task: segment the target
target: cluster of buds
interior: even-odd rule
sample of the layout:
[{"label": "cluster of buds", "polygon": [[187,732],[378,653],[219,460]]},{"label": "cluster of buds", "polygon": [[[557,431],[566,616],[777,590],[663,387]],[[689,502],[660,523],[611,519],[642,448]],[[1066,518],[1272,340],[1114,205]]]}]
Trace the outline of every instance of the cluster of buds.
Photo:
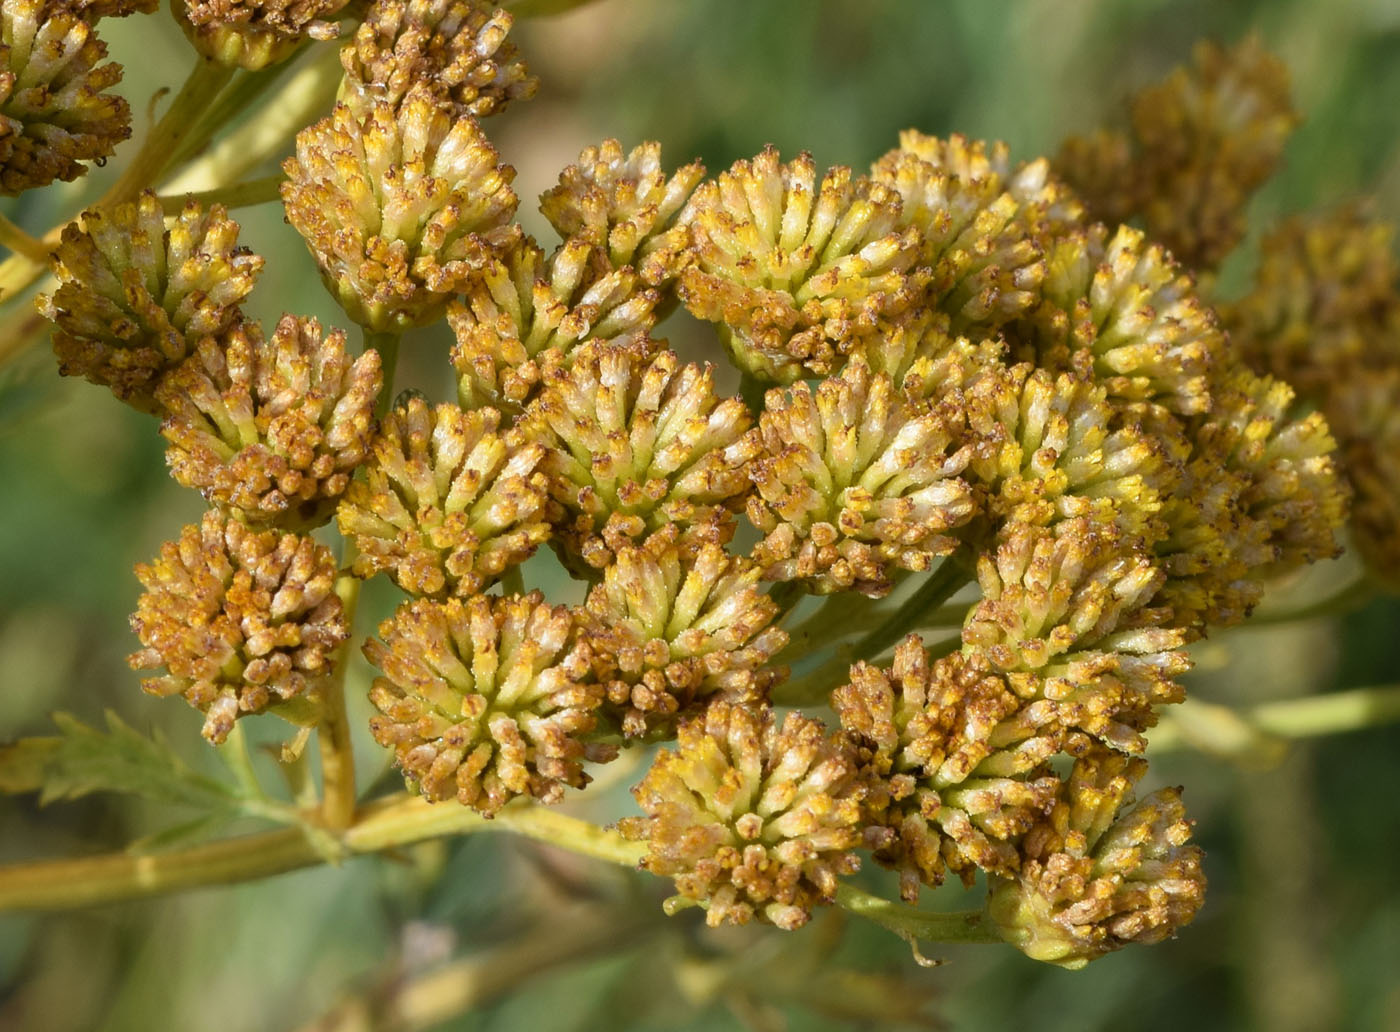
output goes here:
[{"label": "cluster of buds", "polygon": [[[1252,296],[1225,311],[1242,357],[1186,267],[1211,269],[1238,237],[1243,200],[1268,175],[1293,117],[1277,63],[1252,42],[1235,52],[1206,49],[1134,107],[1133,133],[1068,144],[1058,162],[1012,163],[1006,146],[910,131],[865,174],[767,150],[707,180],[698,162],[667,172],[657,144],[589,146],[538,203],[560,240],[551,252],[517,224],[513,172],[478,122],[537,87],[507,37],[512,18],[482,0],[376,0],[365,12],[336,2],[187,4],[183,18],[205,51],[249,66],[365,15],[341,53],[344,76],[334,111],[299,134],[280,195],[331,293],[368,346],[357,358],[340,330],[287,315],[268,335],[240,309],[262,265],[219,207],[190,204],[168,225],[155,195],[97,211],[68,229],[55,257],[59,286],[39,307],[54,323],[60,366],[159,416],[180,484],[199,490],[212,507],[138,573],[145,589],[132,624],[145,647],[131,662],[152,671],[147,691],[181,695],[205,714],[205,736],[221,741],[244,714],[313,717],[343,669],[356,581],[384,574],[408,597],[361,648],[375,668],[370,734],[389,749],[411,790],[491,817],[520,797],[552,804],[623,750],[657,748],[622,833],[645,844],[644,868],[675,881],[671,905],[704,907],[710,924],[766,922],[795,929],[835,895],[864,854],[896,872],[904,899],[952,874],[989,883],[988,923],[1031,956],[1073,966],[1130,942],[1155,942],[1191,920],[1205,886],[1189,823],[1171,789],[1133,803],[1147,731],[1183,695],[1184,647],[1211,630],[1243,621],[1270,579],[1334,553],[1347,498],[1333,457],[1332,420],[1363,504],[1357,516],[1376,554],[1394,542],[1400,353],[1379,355],[1372,336],[1400,328],[1397,277],[1387,240],[1360,221],[1285,229]],[[415,391],[389,404],[399,337],[446,320],[456,397],[432,405]],[[714,327],[742,396],[712,364],[685,362],[655,335],[661,317],[679,308]],[[526,589],[536,552],[587,586],[566,606]],[[5,177],[47,163],[0,136]],[[345,543],[341,562],[309,535],[332,520]],[[775,708],[797,702],[829,707],[837,725]],[[798,608],[829,636],[794,633]],[[1359,382],[1344,391],[1329,378],[1343,364]],[[25,8],[5,0],[6,38]],[[1286,380],[1324,403],[1307,412]],[[1317,268],[1339,238],[1347,260]]]}]

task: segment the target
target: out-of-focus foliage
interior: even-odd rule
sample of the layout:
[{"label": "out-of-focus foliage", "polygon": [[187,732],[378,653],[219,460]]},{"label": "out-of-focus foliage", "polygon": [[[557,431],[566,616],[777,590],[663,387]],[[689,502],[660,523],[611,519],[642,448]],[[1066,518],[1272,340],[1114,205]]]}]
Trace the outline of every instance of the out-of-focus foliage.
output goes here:
[{"label": "out-of-focus foliage", "polygon": [[[1381,217],[1400,217],[1400,5],[1393,0],[1080,0],[762,0],[604,0],[551,20],[521,20],[515,38],[543,85],[529,108],[511,107],[492,129],[503,158],[522,171],[512,187],[528,201],[598,138],[658,139],[674,163],[698,156],[714,172],[772,142],[786,155],[813,149],[817,164],[868,165],[906,128],[1007,140],[1016,159],[1054,153],[1063,136],[1121,118],[1127,95],[1187,58],[1197,37],[1232,41],[1253,30],[1290,65],[1301,122],[1276,177],[1252,203],[1246,247],[1221,270],[1221,295],[1239,294],[1251,272],[1260,230],[1281,216],[1370,193]],[[1394,738],[1378,730],[1296,749],[1282,765],[1255,770],[1193,754],[1155,760],[1151,789],[1185,780],[1212,891],[1204,912],[1177,941],[1106,957],[1081,973],[1060,972],[996,947],[946,948],[947,967],[918,971],[904,946],[876,929],[848,926],[844,938],[782,939],[775,929],[690,934],[684,915],[662,946],[619,927],[623,950],[608,960],[554,972],[443,1027],[466,1030],[729,1029],[742,1020],[759,1029],[785,1011],[794,1029],[839,1029],[861,1016],[832,1004],[906,993],[958,1028],[1278,1030],[1399,1028],[1400,893],[1393,871],[1400,829],[1376,803],[1400,789]],[[548,915],[596,874],[574,858],[539,853],[500,836],[409,849],[387,864],[360,861],[246,886],[49,918],[0,918],[0,1028],[55,1030],[298,1029],[350,992],[392,985],[403,971],[429,970],[436,959],[487,949]],[[60,381],[44,348],[0,373],[0,684],[7,698],[0,739],[44,732],[49,712],[66,709],[93,726],[114,705],[134,728],[192,741],[199,714],[144,698],[121,658],[136,647],[123,619],[138,588],[129,567],[199,512],[199,500],[167,479],[149,420],[73,379]],[[1266,626],[1198,645],[1191,689],[1205,700],[1243,702],[1395,679],[1400,603],[1379,601],[1338,621],[1272,631]],[[142,804],[98,794],[41,815],[30,800],[0,803],[0,861],[114,849],[160,826]],[[328,327],[345,324],[275,205],[242,212],[243,234],[281,286],[249,307],[270,326],[286,296]],[[168,21],[103,24],[141,128],[143,100],[189,64],[188,48]],[[100,193],[113,169],[4,207],[25,228],[40,231]],[[453,396],[446,327],[436,326],[406,351],[402,381],[426,386],[433,402]],[[863,972],[842,995],[806,993],[797,973],[835,965]],[[1291,594],[1306,600],[1348,577],[1325,563]],[[350,671],[352,720],[366,725],[368,677],[362,663]],[[380,581],[367,590],[369,616],[387,613],[393,591]],[[599,893],[638,892],[623,873],[606,872]],[[382,774],[383,755],[360,749],[362,782]],[[681,322],[660,329],[691,357],[696,345]],[[209,750],[183,749],[192,766],[215,771]],[[956,894],[926,893],[931,908],[958,907]]]}]

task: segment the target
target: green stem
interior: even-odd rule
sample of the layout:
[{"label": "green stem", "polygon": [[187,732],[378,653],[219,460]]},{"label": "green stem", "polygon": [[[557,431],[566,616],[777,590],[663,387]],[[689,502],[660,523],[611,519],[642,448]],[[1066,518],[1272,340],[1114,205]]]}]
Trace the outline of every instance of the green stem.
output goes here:
[{"label": "green stem", "polygon": [[[101,903],[165,894],[192,888],[249,881],[326,862],[330,853],[299,829],[287,828],[153,855],[137,856],[124,852],[77,860],[40,861],[0,867],[0,911],[69,909]],[[511,831],[582,855],[630,867],[638,864],[645,852],[645,844],[626,841],[617,833],[526,801],[510,804],[489,821],[468,808],[455,804],[430,804],[420,797],[399,796],[361,809],[354,824],[340,833],[339,844],[351,855],[378,852],[442,836],[483,831]]]},{"label": "green stem", "polygon": [[249,207],[280,200],[280,188],[286,177],[281,173],[229,185],[191,193],[161,195],[160,200],[166,215],[177,215],[191,199],[205,207],[214,204],[220,204],[229,209]]},{"label": "green stem", "polygon": [[384,372],[384,385],[376,402],[375,411],[376,418],[384,418],[392,404],[394,375],[397,365],[400,341],[400,334],[392,331],[377,332],[366,329],[364,333],[364,342],[366,350],[373,349],[379,351]]},{"label": "green stem", "polygon": [[14,253],[42,266],[47,265],[49,253],[49,248],[39,239],[34,237],[0,213],[0,244]]},{"label": "green stem", "polygon": [[132,199],[144,189],[155,186],[164,170],[168,167],[182,141],[188,137],[197,123],[232,76],[234,70],[207,58],[200,57],[164,115],[148,133],[136,154],[116,182],[98,202],[99,206],[110,206]]},{"label": "green stem", "polygon": [[248,109],[296,64],[298,58],[294,56],[257,71],[239,71],[228,87],[222,92],[173,154],[169,167],[179,167],[199,154],[216,134]]},{"label": "green stem", "polygon": [[1240,710],[1189,699],[1179,713],[1166,713],[1149,733],[1150,749],[1155,753],[1196,746],[1221,755],[1269,757],[1270,738],[1301,739],[1346,732],[1400,722],[1400,685],[1366,687],[1262,704]]},{"label": "green stem", "polygon": [[768,593],[769,598],[778,606],[776,621],[781,621],[807,594],[806,588],[801,581],[794,580],[775,583]]},{"label": "green stem", "polygon": [[746,372],[741,372],[740,387],[740,396],[755,418],[765,410],[765,395],[774,385],[757,379]]},{"label": "green stem", "polygon": [[247,746],[245,731],[241,722],[235,721],[232,729],[223,743],[217,747],[222,760],[234,776],[235,780],[247,798],[252,799],[264,798],[265,794],[257,778]]},{"label": "green stem", "polygon": [[514,565],[507,569],[500,577],[501,592],[503,596],[516,595],[523,595],[525,591],[522,571],[519,565]]},{"label": "green stem", "polygon": [[938,608],[971,580],[971,573],[962,557],[956,553],[944,559],[942,563],[909,598],[878,627],[854,646],[851,659],[873,660],[910,632],[923,625],[931,612],[936,612]]},{"label": "green stem", "polygon": [[945,943],[993,944],[1004,941],[986,924],[982,911],[966,911],[933,913],[920,910],[876,896],[843,882],[838,885],[835,902],[845,910],[881,926],[908,941],[918,940]]},{"label": "green stem", "polygon": [[1264,608],[1256,612],[1243,626],[1247,628],[1268,626],[1323,617],[1339,616],[1362,607],[1379,592],[1379,586],[1374,579],[1363,573],[1360,577],[1330,595],[1319,600],[1296,607],[1275,609]]}]

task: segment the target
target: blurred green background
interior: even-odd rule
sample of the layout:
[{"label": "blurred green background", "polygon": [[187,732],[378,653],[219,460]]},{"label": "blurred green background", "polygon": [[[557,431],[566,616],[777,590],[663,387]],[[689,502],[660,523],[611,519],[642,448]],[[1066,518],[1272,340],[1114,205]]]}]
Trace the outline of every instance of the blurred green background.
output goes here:
[{"label": "blurred green background", "polygon": [[[355,1015],[448,956],[479,957],[480,1005],[440,1027],[460,1030],[728,1029],[893,1027],[874,1004],[941,1019],[955,1029],[1400,1029],[1400,754],[1395,733],[1376,729],[1294,749],[1283,762],[1250,767],[1188,752],[1160,758],[1154,782],[1184,784],[1212,883],[1205,911],[1176,941],[1112,955],[1075,974],[1035,964],[1006,947],[930,949],[946,965],[921,970],[898,939],[833,919],[791,936],[763,929],[707,934],[691,915],[660,919],[661,885],[492,835],[242,886],[58,916],[0,918],[0,1031],[371,1029]],[[714,172],[772,142],[787,156],[808,148],[820,164],[865,165],[892,146],[900,128],[1004,139],[1018,158],[1053,152],[1062,136],[1119,118],[1128,93],[1186,59],[1197,37],[1232,41],[1253,30],[1289,62],[1304,123],[1288,149],[1284,167],[1251,208],[1255,233],[1281,215],[1370,193],[1386,218],[1400,213],[1400,7],[1392,0],[603,0],[567,15],[520,23],[515,37],[544,87],[486,128],[519,171],[517,190],[529,202],[590,141],[660,139],[669,165],[700,155]],[[122,658],[136,645],[125,624],[138,589],[129,569],[200,512],[200,500],[167,480],[155,425],[82,382],[60,381],[41,346],[0,374],[0,741],[49,731],[48,713],[65,709],[92,723],[110,706],[141,730],[162,729],[194,766],[217,771],[188,708],[143,696]],[[1202,698],[1240,702],[1396,680],[1400,667],[1397,603],[1381,600],[1341,620],[1239,632],[1205,642],[1191,686]],[[170,822],[172,816],[129,801],[95,797],[41,809],[30,799],[0,798],[0,861],[113,850]],[[245,240],[268,258],[253,311],[267,320],[286,308],[342,324],[299,242],[272,205],[243,213]],[[182,78],[190,54],[164,16],[103,24],[141,130],[152,93]],[[93,197],[123,162],[86,179],[5,203],[8,214],[37,234]],[[400,376],[438,398],[451,395],[441,331],[419,333]],[[637,770],[609,772],[575,813],[615,816]],[[1295,599],[1346,577],[1345,561],[1284,589]],[[362,741],[360,774],[367,784],[383,772],[383,756]],[[591,944],[581,960],[549,968],[571,937]],[[1249,271],[1249,245],[1226,272],[1225,289]],[[964,907],[959,888],[944,888],[925,905]],[[393,605],[392,592],[376,587],[368,607],[377,616]],[[678,322],[674,338],[695,348],[694,330]],[[255,738],[276,742],[278,727],[258,727]],[[523,931],[524,954],[502,948]]]}]

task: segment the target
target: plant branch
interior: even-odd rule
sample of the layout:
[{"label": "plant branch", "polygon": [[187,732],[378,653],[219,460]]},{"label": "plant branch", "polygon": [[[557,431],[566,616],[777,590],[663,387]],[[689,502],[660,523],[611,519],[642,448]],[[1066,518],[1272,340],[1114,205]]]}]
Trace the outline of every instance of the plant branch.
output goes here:
[{"label": "plant branch", "polygon": [[843,881],[838,885],[835,902],[849,912],[879,925],[908,941],[920,940],[930,942],[984,944],[999,943],[1003,941],[996,933],[988,928],[981,911],[927,912],[865,892]]},{"label": "plant branch", "polygon": [[43,241],[33,236],[2,214],[0,214],[0,244],[14,253],[42,266],[48,262],[49,249]]},{"label": "plant branch", "polygon": [[221,204],[228,209],[250,207],[280,200],[280,187],[286,177],[279,173],[274,175],[253,179],[230,185],[183,194],[164,194],[159,197],[166,216],[178,214],[188,202],[192,200],[202,205]]},{"label": "plant branch", "polygon": [[941,564],[908,599],[881,624],[855,645],[852,651],[852,660],[872,660],[899,641],[908,633],[923,625],[930,615],[971,580],[972,575],[962,554],[955,553],[946,557]]},{"label": "plant branch", "polygon": [[1277,758],[1276,739],[1306,739],[1400,722],[1400,685],[1367,687],[1272,702],[1240,709],[1193,700],[1183,703],[1178,712],[1164,714],[1148,735],[1151,750],[1155,753],[1194,747],[1225,756]]}]

